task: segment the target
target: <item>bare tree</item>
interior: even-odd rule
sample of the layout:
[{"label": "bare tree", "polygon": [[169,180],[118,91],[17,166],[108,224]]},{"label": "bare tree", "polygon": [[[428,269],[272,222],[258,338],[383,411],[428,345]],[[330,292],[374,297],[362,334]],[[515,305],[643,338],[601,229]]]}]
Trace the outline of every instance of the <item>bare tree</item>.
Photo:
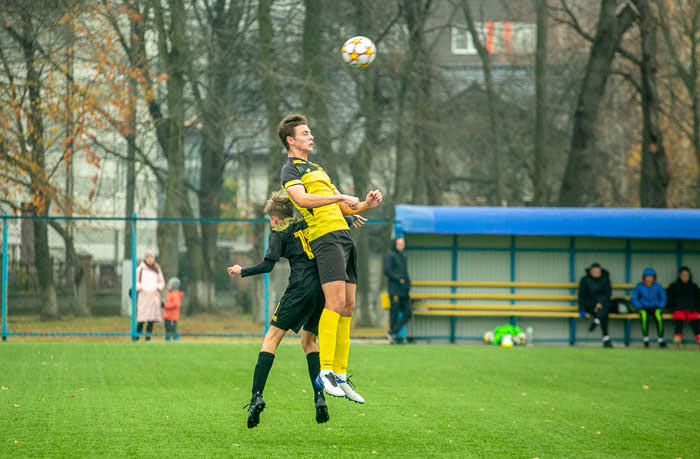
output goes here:
[{"label": "bare tree", "polygon": [[535,112],[534,149],[534,204],[544,206],[547,202],[547,182],[546,143],[546,116],[547,112],[546,101],[546,76],[548,15],[547,6],[547,0],[535,0],[537,28],[537,41],[535,59],[535,85],[536,89],[535,102]]},{"label": "bare tree", "polygon": [[501,205],[504,199],[504,182],[502,170],[502,164],[501,153],[499,143],[499,137],[497,131],[498,121],[496,113],[496,94],[493,80],[490,55],[483,42],[480,33],[477,29],[471,9],[470,0],[462,0],[462,7],[469,32],[482,64],[488,99],[488,108],[490,125],[491,141],[491,150],[493,161],[493,178],[495,185],[495,201],[496,205]]},{"label": "bare tree", "polygon": [[640,89],[642,100],[643,126],[642,135],[642,158],[640,188],[640,202],[643,207],[655,207],[662,208],[667,207],[667,190],[669,179],[668,164],[661,125],[661,111],[657,85],[657,74],[658,70],[657,55],[657,37],[658,31],[657,22],[649,0],[634,0],[639,12],[639,23],[641,38],[640,81]]},{"label": "bare tree", "polygon": [[[626,0],[620,4],[615,0],[601,0],[600,10],[587,64],[578,98],[577,106],[573,116],[573,130],[569,155],[560,191],[559,204],[566,206],[584,206],[598,202],[596,167],[596,150],[595,146],[596,130],[596,122],[608,79],[611,74],[613,60],[624,35],[636,20],[637,12],[633,5]],[[559,0],[567,12],[571,11],[565,0]]]}]

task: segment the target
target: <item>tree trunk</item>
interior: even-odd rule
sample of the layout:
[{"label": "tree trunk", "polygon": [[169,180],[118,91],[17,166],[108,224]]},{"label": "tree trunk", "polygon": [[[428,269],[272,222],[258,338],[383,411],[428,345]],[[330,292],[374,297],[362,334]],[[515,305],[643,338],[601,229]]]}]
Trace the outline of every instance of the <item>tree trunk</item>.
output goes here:
[{"label": "tree trunk", "polygon": [[[44,128],[41,107],[41,98],[42,82],[35,58],[37,45],[33,19],[29,10],[25,9],[21,13],[24,33],[21,42],[25,67],[30,106],[30,110],[27,117],[27,140],[31,150],[32,162],[37,165],[37,170],[30,171],[30,189],[32,196],[32,214],[38,217],[47,217],[50,204],[50,197],[47,189],[48,185],[45,173],[45,155]],[[59,313],[53,271],[53,261],[50,255],[48,236],[48,220],[33,220],[34,246],[34,263],[37,273],[40,292],[42,301],[40,315],[42,320],[55,320],[59,318]]]},{"label": "tree trunk", "polygon": [[669,181],[668,162],[663,141],[663,135],[660,124],[661,112],[656,81],[657,70],[657,24],[648,0],[636,0],[639,16],[642,55],[640,64],[643,123],[642,140],[642,156],[640,190],[640,202],[643,207],[667,208],[667,189]]},{"label": "tree trunk", "polygon": [[302,106],[310,110],[306,114],[311,124],[310,128],[315,134],[314,147],[315,159],[313,155],[308,159],[318,162],[325,170],[333,182],[340,185],[336,158],[332,147],[331,128],[332,121],[328,106],[328,96],[329,92],[326,77],[323,44],[324,16],[323,12],[327,7],[322,0],[304,0],[306,11],[311,13],[305,15],[303,27],[303,67]]},{"label": "tree trunk", "polygon": [[596,30],[578,99],[576,110],[573,117],[573,131],[569,155],[560,192],[559,203],[563,206],[584,206],[596,203],[598,199],[597,172],[594,165],[600,162],[600,157],[597,153],[595,143],[597,118],[600,105],[604,96],[606,84],[611,72],[611,66],[617,49],[625,33],[633,24],[636,14],[627,2],[619,12],[617,0],[602,0]]},{"label": "tree trunk", "polygon": [[471,37],[482,64],[487,93],[488,107],[491,141],[491,150],[493,161],[493,179],[495,186],[495,204],[499,206],[504,203],[505,192],[498,133],[498,123],[496,111],[496,96],[492,73],[490,54],[482,42],[479,32],[476,27],[471,10],[469,0],[462,0],[462,7]]},{"label": "tree trunk", "polygon": [[258,4],[258,35],[259,57],[256,69],[260,79],[267,124],[268,146],[268,157],[267,168],[268,184],[267,188],[268,194],[280,188],[280,172],[285,160],[281,152],[282,148],[277,132],[278,124],[281,120],[279,91],[275,80],[277,66],[275,56],[273,27],[270,10],[273,0],[260,0]]},{"label": "tree trunk", "polygon": [[535,58],[535,84],[536,88],[535,109],[535,140],[533,185],[534,191],[534,204],[540,206],[547,205],[547,189],[546,182],[547,178],[546,147],[546,133],[545,129],[547,108],[546,107],[546,72],[547,50],[547,0],[536,0],[537,34],[537,46]]}]

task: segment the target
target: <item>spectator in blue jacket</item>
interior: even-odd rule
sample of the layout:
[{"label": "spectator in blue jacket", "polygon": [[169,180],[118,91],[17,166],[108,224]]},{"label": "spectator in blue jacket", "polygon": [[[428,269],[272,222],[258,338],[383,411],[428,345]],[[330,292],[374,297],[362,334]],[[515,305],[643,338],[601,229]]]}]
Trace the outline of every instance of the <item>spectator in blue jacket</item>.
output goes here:
[{"label": "spectator in blue jacket", "polygon": [[631,303],[640,312],[643,338],[645,347],[649,347],[648,326],[649,317],[655,319],[658,335],[658,342],[660,347],[667,347],[663,337],[664,330],[661,312],[665,306],[667,299],[665,290],[660,284],[656,282],[657,277],[655,269],[647,268],[643,272],[642,277],[642,281],[637,284],[632,292]]}]

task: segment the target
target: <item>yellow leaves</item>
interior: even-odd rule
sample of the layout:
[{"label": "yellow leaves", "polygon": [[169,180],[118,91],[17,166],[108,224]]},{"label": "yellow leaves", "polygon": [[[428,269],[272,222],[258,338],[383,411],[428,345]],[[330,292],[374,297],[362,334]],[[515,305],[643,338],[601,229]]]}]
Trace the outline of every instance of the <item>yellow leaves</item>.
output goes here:
[{"label": "yellow leaves", "polygon": [[166,73],[162,73],[161,76],[160,74],[156,80],[157,83],[160,83],[168,79],[168,75]]}]

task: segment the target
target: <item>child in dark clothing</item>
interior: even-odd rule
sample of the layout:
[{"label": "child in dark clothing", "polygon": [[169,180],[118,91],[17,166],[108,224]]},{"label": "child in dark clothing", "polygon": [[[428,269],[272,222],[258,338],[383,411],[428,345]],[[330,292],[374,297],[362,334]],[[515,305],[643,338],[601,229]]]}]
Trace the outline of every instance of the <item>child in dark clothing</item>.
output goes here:
[{"label": "child in dark clothing", "polygon": [[667,290],[667,306],[673,311],[674,331],[674,344],[679,345],[682,341],[683,326],[685,322],[689,322],[695,336],[696,343],[700,344],[700,316],[698,312],[698,305],[700,301],[700,289],[697,284],[693,282],[691,273],[689,267],[684,266],[679,269],[677,280],[670,284]]}]

